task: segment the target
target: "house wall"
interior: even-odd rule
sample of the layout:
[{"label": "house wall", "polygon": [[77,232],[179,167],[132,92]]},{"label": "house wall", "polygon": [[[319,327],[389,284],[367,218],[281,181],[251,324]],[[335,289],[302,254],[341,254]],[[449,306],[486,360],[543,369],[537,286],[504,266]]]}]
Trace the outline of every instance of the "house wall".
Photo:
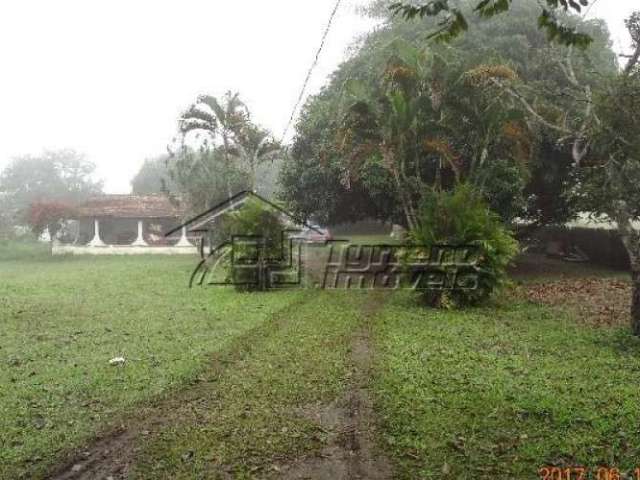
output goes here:
[{"label": "house wall", "polygon": [[109,245],[130,245],[137,237],[137,221],[134,219],[108,218],[110,219],[100,219],[100,235],[103,242]]},{"label": "house wall", "polygon": [[[88,245],[95,237],[95,222],[93,218],[84,218],[74,223],[74,228],[70,230],[69,235],[54,242],[52,249],[53,255],[198,255],[197,236],[189,235],[190,244],[179,243],[183,232],[178,231],[169,237],[164,236],[165,232],[175,228],[179,223],[178,218],[143,219],[143,237],[147,245],[132,245],[138,236],[138,219],[98,218],[100,229],[100,238],[105,245]],[[76,236],[78,241],[74,243]]]},{"label": "house wall", "polygon": [[[110,218],[99,218],[100,228],[100,237],[105,244],[118,246],[130,245],[136,240],[138,229],[138,219]],[[173,246],[180,240],[181,232],[179,231],[165,239],[164,233],[170,230],[179,224],[179,219],[165,218],[160,219],[143,219],[143,238],[150,246]],[[78,238],[77,245],[85,245],[93,239],[95,234],[94,225],[94,219],[90,218],[84,218],[79,221]]]},{"label": "house wall", "polygon": [[150,246],[146,247],[130,246],[117,246],[91,247],[75,245],[68,245],[54,244],[52,247],[52,254],[55,255],[145,255],[189,255],[198,256],[198,250],[195,246],[191,247],[163,246]]},{"label": "house wall", "polygon": [[537,232],[536,237],[544,244],[555,241],[566,247],[577,246],[589,257],[589,261],[594,264],[627,271],[630,267],[630,263],[628,254],[617,231],[606,229],[584,228],[546,227]]}]

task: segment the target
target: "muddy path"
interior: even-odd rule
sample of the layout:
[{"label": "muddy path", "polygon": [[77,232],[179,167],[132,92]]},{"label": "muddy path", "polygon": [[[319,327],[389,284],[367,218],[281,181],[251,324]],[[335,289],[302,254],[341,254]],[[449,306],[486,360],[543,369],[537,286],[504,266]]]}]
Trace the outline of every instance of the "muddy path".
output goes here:
[{"label": "muddy path", "polygon": [[[256,478],[313,479],[366,479],[383,480],[393,478],[390,463],[376,445],[376,418],[369,386],[375,353],[372,343],[372,320],[383,305],[387,297],[383,292],[369,292],[358,313],[358,325],[349,340],[347,384],[343,394],[327,404],[315,404],[292,409],[291,415],[301,416],[315,423],[327,436],[320,449],[299,458],[284,458],[271,468],[256,473]],[[146,444],[162,431],[184,421],[180,416],[180,405],[196,403],[214,389],[217,381],[229,369],[249,358],[264,336],[281,332],[286,324],[295,318],[295,312],[307,297],[264,324],[232,342],[224,351],[216,354],[207,370],[195,383],[185,386],[183,390],[172,393],[150,405],[142,407],[132,416],[118,422],[86,446],[68,454],[46,478],[50,480],[123,480],[130,477]],[[217,471],[221,478],[229,477],[227,470]]]},{"label": "muddy path", "polygon": [[369,387],[369,382],[373,368],[374,352],[372,341],[372,321],[376,314],[382,307],[387,297],[383,292],[370,292],[370,299],[361,313],[361,324],[351,340],[350,367],[350,379],[344,396],[327,405],[309,406],[300,413],[317,422],[328,435],[327,444],[318,455],[302,458],[280,467],[277,477],[287,480],[315,479],[326,480],[359,479],[385,480],[393,478],[391,463],[378,446],[376,440],[377,420]]},{"label": "muddy path", "polygon": [[181,405],[197,402],[201,398],[207,396],[218,379],[229,367],[239,363],[249,356],[267,333],[280,330],[289,318],[307,299],[303,297],[263,324],[232,340],[226,348],[212,355],[206,370],[191,383],[180,390],[171,392],[147,405],[141,406],[138,411],[110,424],[88,444],[64,455],[59,463],[52,468],[49,473],[42,478],[49,480],[123,480],[128,479],[137,459],[138,454],[150,438],[167,426],[181,421],[177,413]]}]

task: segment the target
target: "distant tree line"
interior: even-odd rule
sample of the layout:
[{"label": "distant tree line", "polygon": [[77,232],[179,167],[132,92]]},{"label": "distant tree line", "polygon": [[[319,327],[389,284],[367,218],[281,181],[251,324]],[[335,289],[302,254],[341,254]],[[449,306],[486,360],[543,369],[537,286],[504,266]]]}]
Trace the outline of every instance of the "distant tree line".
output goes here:
[{"label": "distant tree line", "polygon": [[70,149],[52,151],[45,151],[38,155],[26,155],[14,158],[0,174],[0,231],[4,236],[14,233],[14,227],[20,225],[31,225],[36,233],[40,233],[50,225],[55,228],[62,216],[66,215],[71,207],[89,196],[102,192],[103,183],[95,178],[95,165],[82,154]]}]

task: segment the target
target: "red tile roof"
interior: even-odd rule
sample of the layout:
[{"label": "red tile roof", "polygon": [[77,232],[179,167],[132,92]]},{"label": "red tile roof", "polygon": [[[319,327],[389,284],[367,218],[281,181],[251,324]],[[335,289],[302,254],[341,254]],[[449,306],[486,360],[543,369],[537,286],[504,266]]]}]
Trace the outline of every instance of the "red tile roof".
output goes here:
[{"label": "red tile roof", "polygon": [[76,209],[78,217],[102,217],[125,218],[177,218],[182,216],[184,212],[178,207],[171,203],[169,199],[164,195],[147,195],[143,196],[129,195],[103,195],[90,198]]}]

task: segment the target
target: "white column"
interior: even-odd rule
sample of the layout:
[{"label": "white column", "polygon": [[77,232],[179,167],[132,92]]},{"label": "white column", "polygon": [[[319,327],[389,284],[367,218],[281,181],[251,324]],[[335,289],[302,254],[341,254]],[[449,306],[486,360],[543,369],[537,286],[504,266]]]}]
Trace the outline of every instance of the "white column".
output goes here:
[{"label": "white column", "polygon": [[103,247],[107,245],[101,240],[100,235],[99,221],[98,219],[94,219],[94,235],[93,239],[89,242],[88,246],[93,247]]},{"label": "white column", "polygon": [[182,228],[182,232],[181,237],[179,241],[176,245],[178,247],[193,247],[193,246],[189,241],[187,238],[187,233],[186,228],[184,225]]},{"label": "white column", "polygon": [[143,220],[138,220],[138,232],[136,240],[132,243],[132,246],[148,246],[148,245],[145,241],[143,235]]}]

